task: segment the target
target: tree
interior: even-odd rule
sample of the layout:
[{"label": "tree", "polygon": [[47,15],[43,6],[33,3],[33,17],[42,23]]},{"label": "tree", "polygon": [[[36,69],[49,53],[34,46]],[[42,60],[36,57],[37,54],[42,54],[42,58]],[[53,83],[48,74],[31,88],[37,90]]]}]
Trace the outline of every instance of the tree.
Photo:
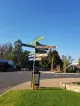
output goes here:
[{"label": "tree", "polygon": [[74,59],[70,56],[68,56],[67,59],[67,66],[71,64],[72,64],[72,63]]},{"label": "tree", "polygon": [[50,50],[48,55],[49,63],[50,65],[51,63],[51,69],[52,71],[55,67],[56,68],[57,65],[60,65],[61,67],[62,63],[62,60],[61,60],[59,55],[58,52],[59,51],[53,50],[54,51]]},{"label": "tree", "polygon": [[0,46],[0,59],[10,59],[10,58],[12,51],[13,48],[11,43],[7,43],[5,44]]},{"label": "tree", "polygon": [[5,52],[5,57],[4,58],[8,60],[11,60],[11,58],[13,47],[11,43],[7,43],[5,47],[7,48],[4,50],[7,50],[3,52]]},{"label": "tree", "polygon": [[62,55],[62,61],[63,61],[65,57],[66,59],[66,66],[69,66],[71,63],[72,65],[72,63],[74,59],[70,56],[68,56]]},{"label": "tree", "polygon": [[8,48],[7,53],[11,54],[13,49],[13,47],[11,43],[9,43],[7,44]]},{"label": "tree", "polygon": [[29,61],[28,58],[30,52],[26,50],[24,52],[23,50],[21,57],[20,58],[21,66],[25,68],[28,68]]},{"label": "tree", "polygon": [[41,67],[43,68],[46,67],[47,69],[49,62],[47,57],[44,58],[41,58],[43,59],[39,62]]},{"label": "tree", "polygon": [[51,65],[51,71],[53,71],[53,67],[54,59],[54,54],[51,48],[48,55],[49,62]]},{"label": "tree", "polygon": [[20,40],[18,40],[14,42],[14,46],[15,46],[14,50],[14,54],[18,57],[18,63],[22,63],[20,61],[21,54],[22,56],[22,50],[23,52],[22,45],[21,47],[22,41]]},{"label": "tree", "polygon": [[3,53],[4,49],[2,45],[0,47],[0,59],[4,59]]},{"label": "tree", "polygon": [[65,55],[63,58],[63,69],[66,73],[66,69],[67,63]]},{"label": "tree", "polygon": [[70,65],[70,63],[71,65],[74,59],[70,56],[66,56],[62,55],[63,66],[63,70],[66,71],[66,67]]},{"label": "tree", "polygon": [[80,65],[80,57],[78,60],[78,64]]},{"label": "tree", "polygon": [[18,58],[13,52],[10,58],[12,60],[16,63],[18,63]]}]

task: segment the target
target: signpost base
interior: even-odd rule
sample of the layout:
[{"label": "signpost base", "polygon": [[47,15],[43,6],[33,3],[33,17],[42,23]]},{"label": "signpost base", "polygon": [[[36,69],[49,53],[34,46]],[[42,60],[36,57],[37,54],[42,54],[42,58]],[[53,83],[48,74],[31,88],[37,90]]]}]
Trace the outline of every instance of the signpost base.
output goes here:
[{"label": "signpost base", "polygon": [[34,74],[32,71],[32,77],[31,86],[33,90],[35,89],[39,89],[40,81],[40,72],[36,72],[38,71],[34,72]]}]

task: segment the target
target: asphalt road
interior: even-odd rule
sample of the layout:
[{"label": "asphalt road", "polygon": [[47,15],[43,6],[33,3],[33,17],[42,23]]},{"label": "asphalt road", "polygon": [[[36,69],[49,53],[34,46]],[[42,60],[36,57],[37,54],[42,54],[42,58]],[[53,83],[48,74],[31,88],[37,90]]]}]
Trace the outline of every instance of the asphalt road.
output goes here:
[{"label": "asphalt road", "polygon": [[[31,81],[31,75],[32,77],[31,72],[27,71],[20,71],[18,72],[0,72],[0,94],[4,93],[6,91],[16,85],[29,81]],[[59,73],[47,73],[43,72],[42,74],[41,72],[41,79],[46,79],[61,78],[80,78],[80,73],[78,74],[79,73],[73,74]]]}]

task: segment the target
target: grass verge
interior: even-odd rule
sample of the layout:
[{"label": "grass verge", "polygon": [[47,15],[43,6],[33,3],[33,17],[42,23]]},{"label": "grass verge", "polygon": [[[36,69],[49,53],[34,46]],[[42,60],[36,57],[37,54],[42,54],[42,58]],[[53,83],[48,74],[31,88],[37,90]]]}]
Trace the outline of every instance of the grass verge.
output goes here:
[{"label": "grass verge", "polygon": [[41,89],[39,90],[33,90],[35,91],[31,90],[27,90],[15,91],[10,91],[1,97],[0,98],[0,106],[80,106],[80,93],[77,93],[65,90],[59,89]]}]

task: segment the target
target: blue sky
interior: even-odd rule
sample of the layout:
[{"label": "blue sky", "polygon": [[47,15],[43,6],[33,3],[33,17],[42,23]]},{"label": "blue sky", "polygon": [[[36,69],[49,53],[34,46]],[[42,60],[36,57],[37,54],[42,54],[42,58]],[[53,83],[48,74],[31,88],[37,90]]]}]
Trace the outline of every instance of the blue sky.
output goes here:
[{"label": "blue sky", "polygon": [[8,42],[12,42],[12,43],[18,39],[21,39],[23,43],[28,43],[32,42],[35,38],[35,37],[39,37],[43,35],[45,36],[44,40],[40,41],[40,42],[45,44],[48,45],[56,45],[60,55],[71,55],[75,60],[76,62],[80,55],[80,49],[79,45],[80,41],[80,0],[0,0],[0,44]]}]

